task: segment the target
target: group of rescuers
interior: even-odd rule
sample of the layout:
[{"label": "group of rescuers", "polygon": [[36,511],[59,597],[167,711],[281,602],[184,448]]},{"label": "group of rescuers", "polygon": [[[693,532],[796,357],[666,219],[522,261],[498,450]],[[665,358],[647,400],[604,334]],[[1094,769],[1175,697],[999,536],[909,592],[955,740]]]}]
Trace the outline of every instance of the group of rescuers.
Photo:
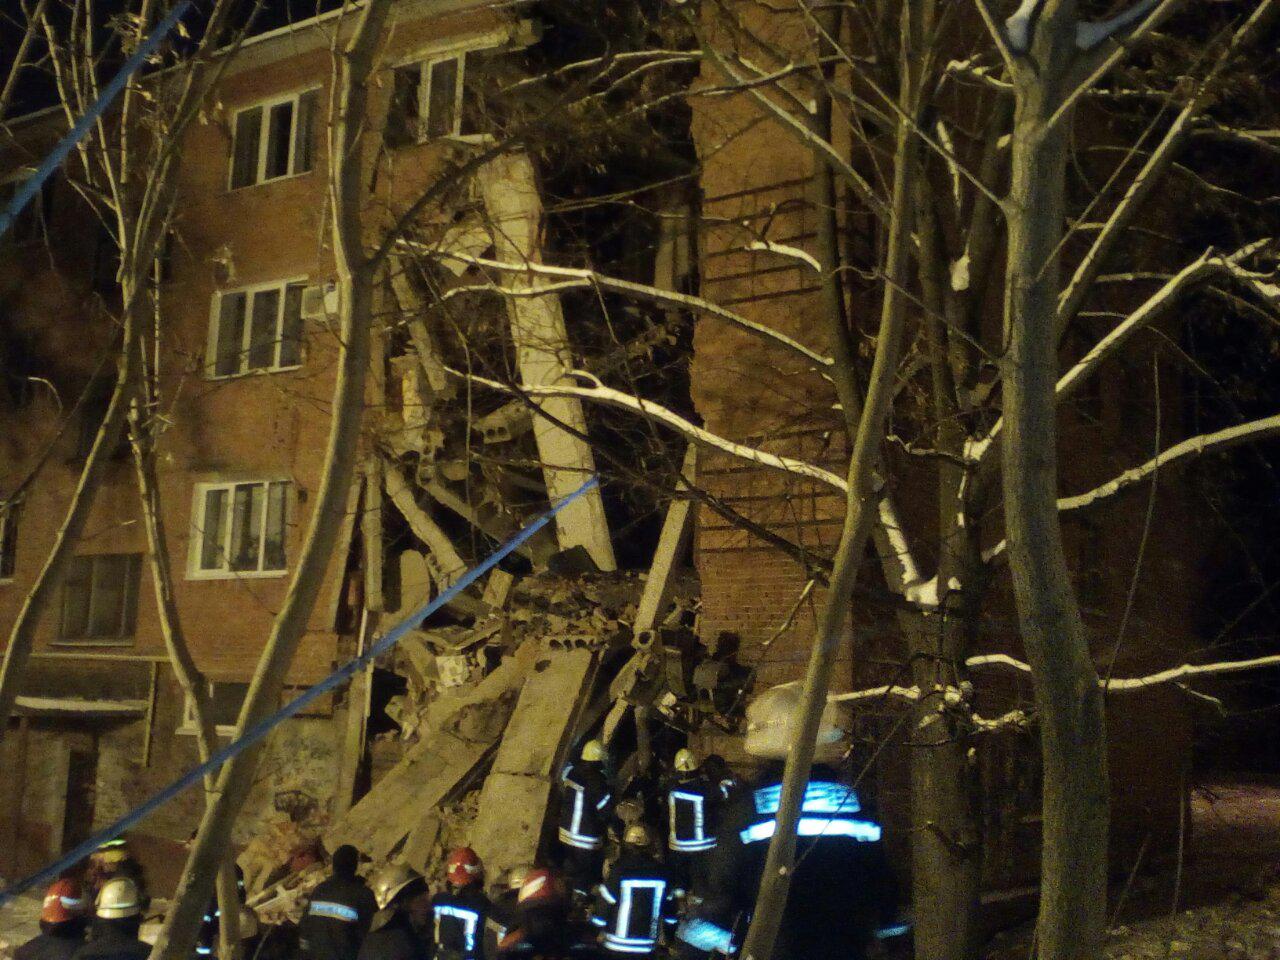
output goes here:
[{"label": "group of rescuers", "polygon": [[[561,775],[556,849],[548,865],[512,868],[486,893],[484,864],[469,846],[452,850],[446,859],[444,886],[433,892],[424,876],[402,864],[387,864],[367,882],[358,875],[359,854],[353,846],[340,846],[332,855],[332,875],[314,889],[297,930],[300,960],[499,960],[504,957],[678,958],[700,960],[737,956],[751,917],[780,803],[783,763],[791,729],[789,696],[767,701],[749,713],[747,752],[766,761],[751,785],[740,781],[721,758],[679,749],[658,787],[615,798],[600,741],[589,740]],[[881,825],[835,768],[819,761],[811,768],[797,825],[796,863],[772,960],[858,960],[908,931],[899,914],[898,889],[885,857]],[[150,948],[136,937],[145,901],[139,880],[121,871],[97,885],[95,918],[86,941],[82,891],[74,880],[59,880],[45,897],[41,937],[19,949],[14,960],[142,960]],[[197,946],[197,959],[216,952],[218,914],[211,904]],[[842,734],[825,716],[817,760],[840,755]],[[258,934],[251,911],[242,914],[242,937]]]}]

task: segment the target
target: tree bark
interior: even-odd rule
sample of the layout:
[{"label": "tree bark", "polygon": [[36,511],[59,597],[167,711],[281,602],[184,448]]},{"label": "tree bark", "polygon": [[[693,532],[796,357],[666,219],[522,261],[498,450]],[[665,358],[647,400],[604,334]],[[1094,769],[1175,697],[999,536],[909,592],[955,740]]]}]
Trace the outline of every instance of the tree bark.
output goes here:
[{"label": "tree bark", "polygon": [[[367,120],[368,82],[392,0],[371,0],[362,12],[359,27],[342,56],[342,83],[331,150],[335,247],[340,293],[339,365],[334,389],[333,416],[316,504],[292,583],[261,656],[237,723],[237,736],[264,719],[276,709],[293,657],[315,604],[342,520],[357,458],[364,403],[365,378],[369,363],[376,266],[364,252],[361,208],[365,199],[361,175]],[[184,960],[190,953],[217,866],[235,821],[249,793],[260,750],[260,744],[234,757],[222,770],[213,799],[202,820],[171,908],[151,954],[154,960]]]},{"label": "tree bark", "polygon": [[[870,533],[877,516],[879,494],[873,479],[891,404],[905,326],[905,287],[909,266],[912,219],[913,133],[908,122],[898,121],[894,176],[881,317],[873,367],[848,467],[846,509],[827,594],[818,623],[805,678],[795,738],[785,764],[776,829],[771,839],[752,921],[740,953],[744,960],[765,960],[772,957],[788,897],[797,843],[796,831],[830,683],[831,668],[846,628],[852,593]],[[916,101],[913,68],[903,69],[901,102],[909,108]],[[903,5],[903,36],[907,37],[916,26],[916,0]],[[836,375],[853,376],[852,371],[836,371]]]},{"label": "tree bark", "polygon": [[[141,389],[130,415],[130,436],[145,528],[161,632],[174,674],[185,697],[190,700],[196,728],[197,753],[201,762],[206,762],[217,747],[216,728],[211,719],[208,694],[204,679],[187,646],[174,594],[171,563],[155,460],[154,437],[146,424]],[[219,956],[224,960],[234,960],[239,950],[239,907],[234,854],[229,851],[218,871],[216,890],[219,913]],[[215,775],[209,774],[204,777],[206,805],[211,801],[216,785]]]},{"label": "tree bark", "polygon": [[1043,841],[1038,939],[1041,960],[1075,960],[1098,955],[1105,926],[1109,800],[1103,699],[1066,561],[1057,506],[1056,425],[1058,250],[1063,231],[1068,124],[1048,122],[1065,96],[1068,69],[1073,59],[1076,17],[1073,3],[1050,4],[1040,13],[1029,55],[1035,63],[1015,72],[1016,105],[1012,140],[1005,309],[1006,352],[1003,362],[1003,412],[1005,423],[1002,463],[1006,529],[1015,600],[1024,643],[1034,679],[1043,755]]}]

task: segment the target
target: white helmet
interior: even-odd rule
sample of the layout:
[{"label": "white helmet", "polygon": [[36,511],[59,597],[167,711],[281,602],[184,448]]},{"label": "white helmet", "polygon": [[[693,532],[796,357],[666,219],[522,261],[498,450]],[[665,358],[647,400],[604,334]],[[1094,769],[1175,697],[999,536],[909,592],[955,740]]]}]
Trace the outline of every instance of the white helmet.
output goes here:
[{"label": "white helmet", "polygon": [[593,739],[586,742],[583,747],[581,753],[581,760],[588,762],[599,762],[603,760],[604,756],[604,751],[602,743],[597,739]]},{"label": "white helmet", "polygon": [[633,846],[645,846],[649,844],[650,840],[648,829],[643,823],[632,823],[626,828],[623,839],[625,844]]},{"label": "white helmet", "polygon": [[682,772],[693,772],[699,767],[698,759],[695,753],[691,750],[687,748],[682,748],[676,754],[674,760],[674,766],[677,771]]},{"label": "white helmet", "polygon": [[[749,755],[765,759],[785,759],[798,733],[797,726],[802,688],[798,681],[771,687],[748,704],[746,713],[748,724],[744,747]],[[829,700],[823,711],[814,756],[816,762],[833,762],[843,755],[848,732],[841,709]]]},{"label": "white helmet", "polygon": [[532,868],[527,865],[519,865],[511,868],[507,873],[506,884],[507,888],[511,890],[518,891],[523,887],[527,879]]},{"label": "white helmet", "polygon": [[396,896],[413,882],[422,879],[420,874],[405,865],[392,863],[382,868],[376,876],[372,885],[376,903],[380,909],[384,909],[393,902]]},{"label": "white helmet", "polygon": [[96,901],[96,916],[103,919],[121,919],[139,916],[142,911],[140,894],[136,883],[130,877],[118,876],[107,879],[99,891]]}]

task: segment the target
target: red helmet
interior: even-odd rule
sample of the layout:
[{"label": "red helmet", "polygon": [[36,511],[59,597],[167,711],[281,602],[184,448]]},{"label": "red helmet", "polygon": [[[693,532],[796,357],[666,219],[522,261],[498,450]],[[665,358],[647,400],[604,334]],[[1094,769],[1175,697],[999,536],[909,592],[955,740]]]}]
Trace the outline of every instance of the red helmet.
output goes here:
[{"label": "red helmet", "polygon": [[75,879],[65,878],[57,881],[50,886],[44,898],[40,918],[44,923],[59,924],[77,919],[85,915],[87,907],[80,884]]},{"label": "red helmet", "polygon": [[564,898],[564,890],[557,875],[551,870],[543,868],[536,868],[529,871],[517,897],[518,905],[532,905],[540,903],[558,902]]},{"label": "red helmet", "polygon": [[446,876],[449,882],[456,887],[464,887],[480,881],[483,876],[483,865],[479,857],[474,850],[468,847],[456,848],[450,852],[446,861]]}]

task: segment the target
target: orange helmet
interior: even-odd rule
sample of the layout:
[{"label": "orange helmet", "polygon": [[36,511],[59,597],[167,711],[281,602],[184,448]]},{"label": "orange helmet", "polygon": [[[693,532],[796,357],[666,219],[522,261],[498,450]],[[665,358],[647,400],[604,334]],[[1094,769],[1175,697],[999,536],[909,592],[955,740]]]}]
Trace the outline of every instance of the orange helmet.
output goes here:
[{"label": "orange helmet", "polygon": [[451,884],[457,887],[464,887],[480,881],[483,876],[483,865],[479,857],[474,850],[469,847],[456,848],[450,852],[446,861],[446,877]]},{"label": "orange helmet", "polygon": [[539,903],[556,902],[564,899],[564,891],[559,879],[553,871],[543,868],[536,868],[529,871],[517,897],[518,905],[531,905]]},{"label": "orange helmet", "polygon": [[44,898],[40,918],[44,923],[57,924],[65,923],[84,916],[88,912],[80,884],[75,879],[65,878],[57,881],[50,886]]}]

